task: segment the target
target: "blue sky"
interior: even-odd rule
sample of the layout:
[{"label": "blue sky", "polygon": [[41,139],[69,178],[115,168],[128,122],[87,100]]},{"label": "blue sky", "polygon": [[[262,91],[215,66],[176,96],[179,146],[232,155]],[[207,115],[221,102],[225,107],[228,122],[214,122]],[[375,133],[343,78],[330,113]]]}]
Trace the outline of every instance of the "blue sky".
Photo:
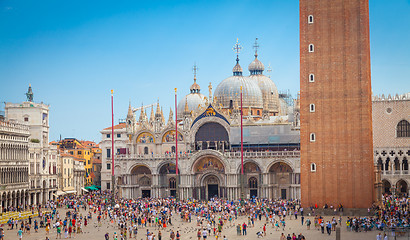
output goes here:
[{"label": "blue sky", "polygon": [[[58,136],[100,141],[100,130],[111,125],[110,108],[110,88],[115,90],[115,119],[125,118],[130,99],[134,107],[156,102],[158,98],[167,117],[174,98],[174,87],[178,88],[179,98],[189,93],[189,86],[193,83],[192,66],[196,62],[199,68],[198,82],[207,96],[207,87],[210,81],[215,88],[224,79],[230,75],[235,62],[235,55],[232,49],[237,37],[243,47],[239,62],[245,70],[254,57],[252,47],[255,37],[259,38],[259,58],[267,67],[270,62],[272,69],[271,76],[280,91],[289,89],[295,96],[299,88],[299,9],[297,0],[258,0],[216,1],[210,0],[184,1],[23,1],[0,0],[0,102],[22,102],[30,82],[33,88],[35,101],[50,104],[50,140],[57,140]],[[374,94],[403,93],[410,91],[410,30],[410,0],[370,0],[370,17],[372,86]]]}]

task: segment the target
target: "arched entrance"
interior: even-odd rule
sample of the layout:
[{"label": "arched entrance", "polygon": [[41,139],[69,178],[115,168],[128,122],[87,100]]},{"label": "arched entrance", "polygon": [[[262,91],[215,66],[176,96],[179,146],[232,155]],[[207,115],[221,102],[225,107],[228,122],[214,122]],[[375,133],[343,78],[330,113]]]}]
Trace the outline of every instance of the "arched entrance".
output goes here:
[{"label": "arched entrance", "polygon": [[209,175],[205,177],[203,181],[203,186],[205,186],[205,198],[208,200],[212,198],[219,197],[220,197],[220,187],[219,189],[220,183],[218,177],[214,175]]},{"label": "arched entrance", "polygon": [[[246,189],[245,193],[247,194],[246,198],[251,198],[258,197],[259,192],[258,190],[258,186],[261,181],[261,172],[260,168],[256,163],[252,162],[246,162],[244,165],[244,177],[245,181],[244,183],[247,189]],[[239,174],[241,174],[241,169],[239,169]]]},{"label": "arched entrance", "polygon": [[223,198],[226,196],[226,192],[225,185],[223,179],[225,179],[225,168],[222,162],[217,157],[213,156],[206,156],[197,160],[193,166],[193,170],[195,178],[195,183],[193,191],[193,198],[198,199],[207,200],[213,197],[218,197]]},{"label": "arched entrance", "polygon": [[408,187],[407,182],[403,180],[399,180],[396,184],[396,195],[401,196],[407,196],[408,191]]},{"label": "arched entrance", "polygon": [[391,186],[390,182],[386,180],[382,180],[383,190],[383,194],[388,193],[386,194],[391,194]]},{"label": "arched entrance", "polygon": [[283,162],[278,162],[274,164],[269,168],[269,177],[270,183],[272,190],[272,192],[271,196],[276,199],[288,199],[295,198],[294,188],[292,190],[291,186],[293,179],[293,171],[291,167],[287,164]]},{"label": "arched entrance", "polygon": [[136,189],[135,187],[132,192],[131,197],[136,198],[136,197],[149,198],[151,197],[151,193],[152,175],[151,170],[147,167],[143,165],[136,165],[131,171],[131,184],[136,185]]},{"label": "arched entrance", "polygon": [[176,167],[174,163],[167,163],[162,166],[161,167],[159,171],[159,182],[161,190],[161,196],[166,197],[172,196],[175,197],[176,195]]}]

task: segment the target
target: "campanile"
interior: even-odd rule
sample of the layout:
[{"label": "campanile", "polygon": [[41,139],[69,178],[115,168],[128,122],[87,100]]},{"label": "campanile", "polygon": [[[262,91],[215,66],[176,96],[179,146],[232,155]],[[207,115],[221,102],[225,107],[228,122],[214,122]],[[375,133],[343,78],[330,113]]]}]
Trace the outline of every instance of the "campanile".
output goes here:
[{"label": "campanile", "polygon": [[300,77],[301,103],[300,107],[301,119],[301,199],[303,207],[308,207],[316,204],[320,207],[327,203],[336,207],[339,203],[348,208],[365,208],[370,207],[374,199],[374,175],[372,135],[370,51],[369,34],[369,11],[368,0],[300,0]]}]

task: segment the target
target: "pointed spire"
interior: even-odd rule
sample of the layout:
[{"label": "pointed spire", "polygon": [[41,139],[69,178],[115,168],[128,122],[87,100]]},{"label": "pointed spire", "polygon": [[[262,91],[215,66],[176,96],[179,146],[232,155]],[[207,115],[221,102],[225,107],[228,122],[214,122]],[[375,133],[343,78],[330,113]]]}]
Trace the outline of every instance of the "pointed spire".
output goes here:
[{"label": "pointed spire", "polygon": [[154,110],[152,105],[151,108],[150,121],[151,123],[154,122],[155,119],[154,114]]},{"label": "pointed spire", "polygon": [[140,122],[144,122],[146,119],[147,118],[145,113],[144,110],[143,104],[142,104],[140,116],[139,120]]},{"label": "pointed spire", "polygon": [[165,124],[165,120],[162,107],[161,108],[161,116],[162,120],[161,118],[163,124]]},{"label": "pointed spire", "polygon": [[185,104],[184,109],[184,113],[189,113],[188,102],[187,103],[187,98],[185,98]]},{"label": "pointed spire", "polygon": [[209,89],[209,101],[212,102],[212,88],[213,90],[212,84],[213,83],[209,82],[208,91]]},{"label": "pointed spire", "polygon": [[170,109],[168,123],[168,125],[172,125],[174,123],[173,118],[173,112],[171,107]]},{"label": "pointed spire", "polygon": [[130,118],[133,117],[133,113],[131,103],[131,101],[129,101],[129,106],[127,116],[128,117]]},{"label": "pointed spire", "polygon": [[160,104],[159,103],[159,98],[157,102],[156,115],[158,114],[161,114]]}]

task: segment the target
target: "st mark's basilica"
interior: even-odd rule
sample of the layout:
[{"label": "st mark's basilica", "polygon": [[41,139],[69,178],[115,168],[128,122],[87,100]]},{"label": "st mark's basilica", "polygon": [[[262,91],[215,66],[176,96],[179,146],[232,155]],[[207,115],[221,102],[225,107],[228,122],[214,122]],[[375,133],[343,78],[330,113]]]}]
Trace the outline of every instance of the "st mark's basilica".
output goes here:
[{"label": "st mark's basilica", "polygon": [[[279,93],[275,84],[270,78],[264,75],[265,65],[258,60],[257,44],[255,44],[255,58],[248,66],[250,76],[245,76],[237,58],[232,75],[220,82],[213,93],[211,82],[208,87],[208,96],[204,95],[196,79],[196,67],[194,67],[194,82],[189,89],[190,93],[180,100],[177,107],[178,137],[179,195],[181,199],[193,198],[198,199],[208,199],[215,196],[231,199],[238,199],[241,194],[240,177],[241,173],[240,102],[240,94],[242,85],[243,102],[242,104],[243,114],[244,174],[244,197],[275,198],[300,198],[300,157],[299,98],[293,99],[287,94]],[[175,143],[176,138],[174,113],[171,108],[167,121],[158,102],[147,113],[147,108],[133,108],[130,103],[126,120],[114,126],[115,168],[116,190],[120,196],[127,198],[150,197],[167,197],[176,195],[177,185]],[[102,141],[100,145],[103,155],[102,159],[101,182],[102,190],[111,190],[111,140],[112,128],[102,129]],[[139,110],[139,117],[134,113]]]}]

